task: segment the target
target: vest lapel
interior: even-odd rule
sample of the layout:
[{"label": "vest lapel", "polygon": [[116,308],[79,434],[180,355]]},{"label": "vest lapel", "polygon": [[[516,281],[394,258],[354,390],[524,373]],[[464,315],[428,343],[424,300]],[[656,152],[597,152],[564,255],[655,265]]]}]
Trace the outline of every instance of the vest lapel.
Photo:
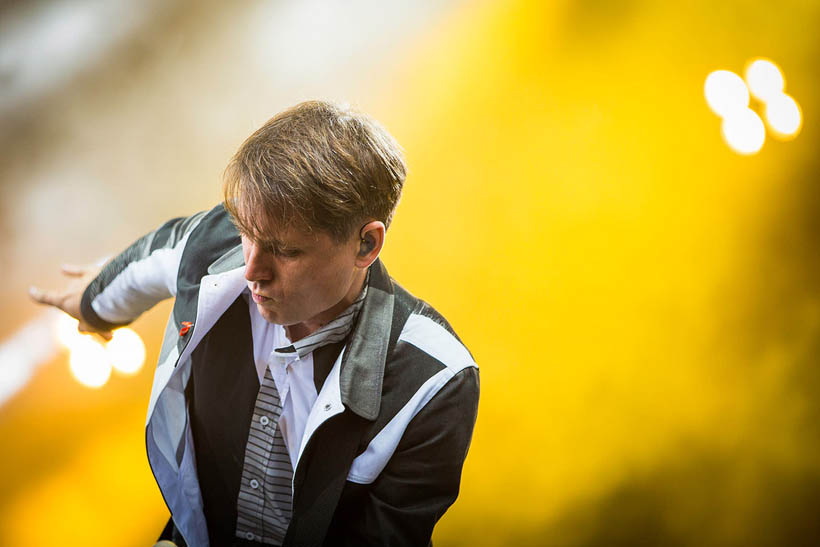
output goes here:
[{"label": "vest lapel", "polygon": [[325,422],[306,448],[298,464],[294,477],[294,487],[293,514],[283,546],[315,546],[322,545],[343,490],[351,463],[359,451],[360,440],[369,421],[348,410],[337,415]]}]

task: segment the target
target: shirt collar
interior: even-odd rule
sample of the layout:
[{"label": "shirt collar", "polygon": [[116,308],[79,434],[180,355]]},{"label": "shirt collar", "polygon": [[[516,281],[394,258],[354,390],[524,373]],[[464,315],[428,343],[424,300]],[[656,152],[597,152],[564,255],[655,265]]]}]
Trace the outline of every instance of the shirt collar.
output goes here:
[{"label": "shirt collar", "polygon": [[[357,302],[361,299],[358,316],[351,318],[349,336],[343,355],[339,380],[342,403],[360,417],[371,421],[377,418],[380,410],[384,373],[390,345],[396,343],[404,320],[394,318],[394,308],[396,301],[394,284],[381,260],[377,259],[369,269],[365,286]],[[409,309],[396,313],[400,316],[409,314]],[[398,325],[393,325],[394,319]]]}]

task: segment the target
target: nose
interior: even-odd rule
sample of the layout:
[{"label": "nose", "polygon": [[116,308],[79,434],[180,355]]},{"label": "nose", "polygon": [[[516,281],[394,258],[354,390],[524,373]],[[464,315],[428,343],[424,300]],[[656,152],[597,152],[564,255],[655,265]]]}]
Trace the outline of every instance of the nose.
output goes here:
[{"label": "nose", "polygon": [[245,277],[248,281],[255,282],[263,282],[273,280],[273,269],[266,254],[259,246],[252,242],[247,242],[245,249],[245,260],[246,266]]}]

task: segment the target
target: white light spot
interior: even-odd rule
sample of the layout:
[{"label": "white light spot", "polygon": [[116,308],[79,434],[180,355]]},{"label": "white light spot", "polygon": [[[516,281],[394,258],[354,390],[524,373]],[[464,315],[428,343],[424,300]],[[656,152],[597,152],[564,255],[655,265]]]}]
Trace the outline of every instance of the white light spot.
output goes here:
[{"label": "white light spot", "polygon": [[112,369],[110,361],[106,352],[102,345],[94,340],[91,336],[82,336],[72,344],[69,362],[71,373],[80,383],[86,386],[95,388],[103,386],[109,379]]},{"label": "white light spot", "polygon": [[107,343],[105,347],[109,359],[114,368],[119,372],[126,374],[134,374],[138,372],[144,363],[146,354],[145,346],[139,335],[129,328],[121,328],[113,331],[113,339]]},{"label": "white light spot", "polygon": [[55,323],[56,336],[58,340],[65,348],[70,349],[78,339],[82,336],[78,331],[78,321],[66,313],[61,312]]},{"label": "white light spot", "polygon": [[765,140],[765,127],[758,114],[747,108],[742,110],[734,111],[723,120],[721,127],[722,134],[729,147],[738,153],[748,155],[758,152],[762,147]]},{"label": "white light spot", "polygon": [[779,69],[775,64],[768,60],[762,59],[757,59],[750,63],[745,72],[746,81],[753,96],[765,103],[783,92],[785,85],[784,77]]},{"label": "white light spot", "polygon": [[54,358],[58,349],[54,342],[53,325],[55,314],[47,312],[39,318],[28,323],[10,337],[0,342],[0,406],[12,397],[27,384],[38,367]]},{"label": "white light spot", "polygon": [[794,137],[800,130],[802,123],[802,115],[799,106],[793,98],[785,94],[781,93],[772,97],[766,105],[765,112],[766,120],[774,135],[780,138],[785,139]]},{"label": "white light spot", "polygon": [[736,111],[747,109],[749,102],[749,92],[743,80],[733,72],[725,70],[719,70],[711,73],[707,76],[704,87],[705,98],[710,108],[720,117],[725,117]]}]

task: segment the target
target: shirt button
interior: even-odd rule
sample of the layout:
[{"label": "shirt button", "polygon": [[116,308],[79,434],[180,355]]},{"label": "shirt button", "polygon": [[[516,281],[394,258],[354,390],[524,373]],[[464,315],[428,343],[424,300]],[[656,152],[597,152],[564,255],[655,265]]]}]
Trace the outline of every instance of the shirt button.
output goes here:
[{"label": "shirt button", "polygon": [[254,538],[254,533],[249,531],[245,533],[245,536],[247,540],[253,540]]},{"label": "shirt button", "polygon": [[262,416],[260,419],[260,423],[262,426],[266,426],[268,425],[270,420],[269,419],[267,416]]},{"label": "shirt button", "polygon": [[332,404],[328,403],[324,405],[324,410],[326,411],[330,411],[331,409],[331,405]]},{"label": "shirt button", "polygon": [[250,482],[250,484],[251,488],[256,489],[259,487],[259,483],[256,479],[252,479]]}]

